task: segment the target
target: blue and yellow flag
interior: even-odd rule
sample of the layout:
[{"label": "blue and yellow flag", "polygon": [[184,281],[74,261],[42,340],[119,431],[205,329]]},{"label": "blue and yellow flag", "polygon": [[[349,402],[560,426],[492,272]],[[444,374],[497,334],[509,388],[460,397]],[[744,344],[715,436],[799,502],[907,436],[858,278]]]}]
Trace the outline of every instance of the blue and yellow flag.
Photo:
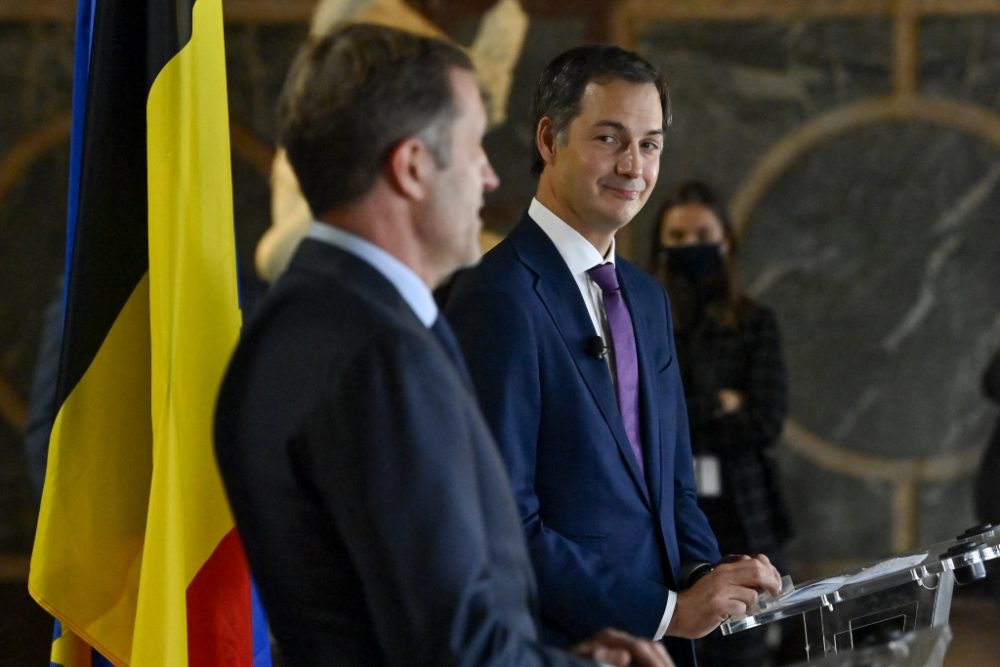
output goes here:
[{"label": "blue and yellow flag", "polygon": [[211,422],[215,396],[239,329],[225,65],[221,0],[81,0],[78,15],[70,191],[66,298],[58,391],[59,410],[51,436],[48,466],[29,580],[31,595],[59,621],[52,662],[68,667],[101,663],[92,650],[115,664],[149,666],[259,666],[270,663],[263,623],[254,634],[252,591],[247,566],[213,457]]}]

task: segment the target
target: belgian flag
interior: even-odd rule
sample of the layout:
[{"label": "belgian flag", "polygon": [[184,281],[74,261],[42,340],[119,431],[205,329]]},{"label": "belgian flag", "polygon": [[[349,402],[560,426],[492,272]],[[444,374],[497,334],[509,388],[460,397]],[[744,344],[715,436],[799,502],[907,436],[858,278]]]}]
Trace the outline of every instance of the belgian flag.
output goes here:
[{"label": "belgian flag", "polygon": [[240,327],[233,220],[227,97],[221,0],[81,0],[78,11],[64,324],[57,395],[59,410],[51,437],[47,473],[29,580],[31,595],[59,621],[62,631],[53,646],[53,663],[66,665],[91,664],[94,649],[114,664],[148,666],[269,664],[265,630],[258,622],[255,649],[251,581],[214,459],[211,427],[215,396]]}]

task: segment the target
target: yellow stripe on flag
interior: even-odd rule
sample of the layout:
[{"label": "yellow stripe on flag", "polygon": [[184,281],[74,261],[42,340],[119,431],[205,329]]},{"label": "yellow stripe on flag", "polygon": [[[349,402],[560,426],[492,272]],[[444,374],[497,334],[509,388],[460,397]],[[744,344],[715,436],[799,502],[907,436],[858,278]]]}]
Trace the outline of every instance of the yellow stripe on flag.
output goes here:
[{"label": "yellow stripe on flag", "polygon": [[154,468],[132,655],[133,665],[187,665],[186,587],[234,524],[214,459],[212,429],[215,396],[239,332],[241,314],[238,310],[222,12],[220,0],[199,0],[194,4],[192,40],[164,67],[153,84],[148,100],[150,319],[152,346],[152,408]]},{"label": "yellow stripe on flag", "polygon": [[89,368],[59,410],[50,440],[46,478],[29,577],[29,591],[46,610],[112,660],[126,662],[130,653],[151,473],[151,451],[148,312],[148,281],[146,277],[138,284],[110,330]]}]

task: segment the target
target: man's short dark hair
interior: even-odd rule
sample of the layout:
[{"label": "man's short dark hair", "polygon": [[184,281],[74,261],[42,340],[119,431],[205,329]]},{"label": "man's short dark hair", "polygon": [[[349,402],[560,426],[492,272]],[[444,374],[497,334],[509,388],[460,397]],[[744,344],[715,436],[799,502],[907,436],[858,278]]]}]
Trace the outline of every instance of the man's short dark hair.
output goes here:
[{"label": "man's short dark hair", "polygon": [[446,167],[450,159],[451,127],[458,112],[449,75],[453,68],[473,70],[470,60],[460,48],[446,41],[370,24],[350,24],[306,43],[294,60],[280,98],[278,115],[279,143],[285,147],[303,193],[315,217],[356,200],[370,190],[392,149],[408,137],[421,137],[428,146],[440,168]]},{"label": "man's short dark hair", "polygon": [[[593,44],[570,49],[555,58],[544,70],[538,82],[532,108],[532,130],[536,130],[540,120],[546,116],[552,120],[555,141],[564,141],[570,124],[580,111],[580,102],[586,86],[591,82],[603,84],[617,80],[654,85],[659,95],[663,116],[664,129],[670,125],[671,117],[669,93],[665,80],[657,68],[636,53],[610,44]],[[538,176],[542,171],[545,164],[533,140],[532,173]]]}]

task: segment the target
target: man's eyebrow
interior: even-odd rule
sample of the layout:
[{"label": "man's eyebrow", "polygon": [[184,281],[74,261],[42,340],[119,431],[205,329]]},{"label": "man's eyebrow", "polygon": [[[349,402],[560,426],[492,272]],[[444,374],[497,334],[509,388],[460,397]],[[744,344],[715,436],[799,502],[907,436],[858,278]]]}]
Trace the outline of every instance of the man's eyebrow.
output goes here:
[{"label": "man's eyebrow", "polygon": [[[626,131],[625,125],[617,121],[608,119],[609,120],[601,120],[594,123],[594,127],[609,127],[621,131]],[[665,134],[663,128],[655,128],[646,132],[644,136],[653,136],[657,135],[661,136]]]}]

